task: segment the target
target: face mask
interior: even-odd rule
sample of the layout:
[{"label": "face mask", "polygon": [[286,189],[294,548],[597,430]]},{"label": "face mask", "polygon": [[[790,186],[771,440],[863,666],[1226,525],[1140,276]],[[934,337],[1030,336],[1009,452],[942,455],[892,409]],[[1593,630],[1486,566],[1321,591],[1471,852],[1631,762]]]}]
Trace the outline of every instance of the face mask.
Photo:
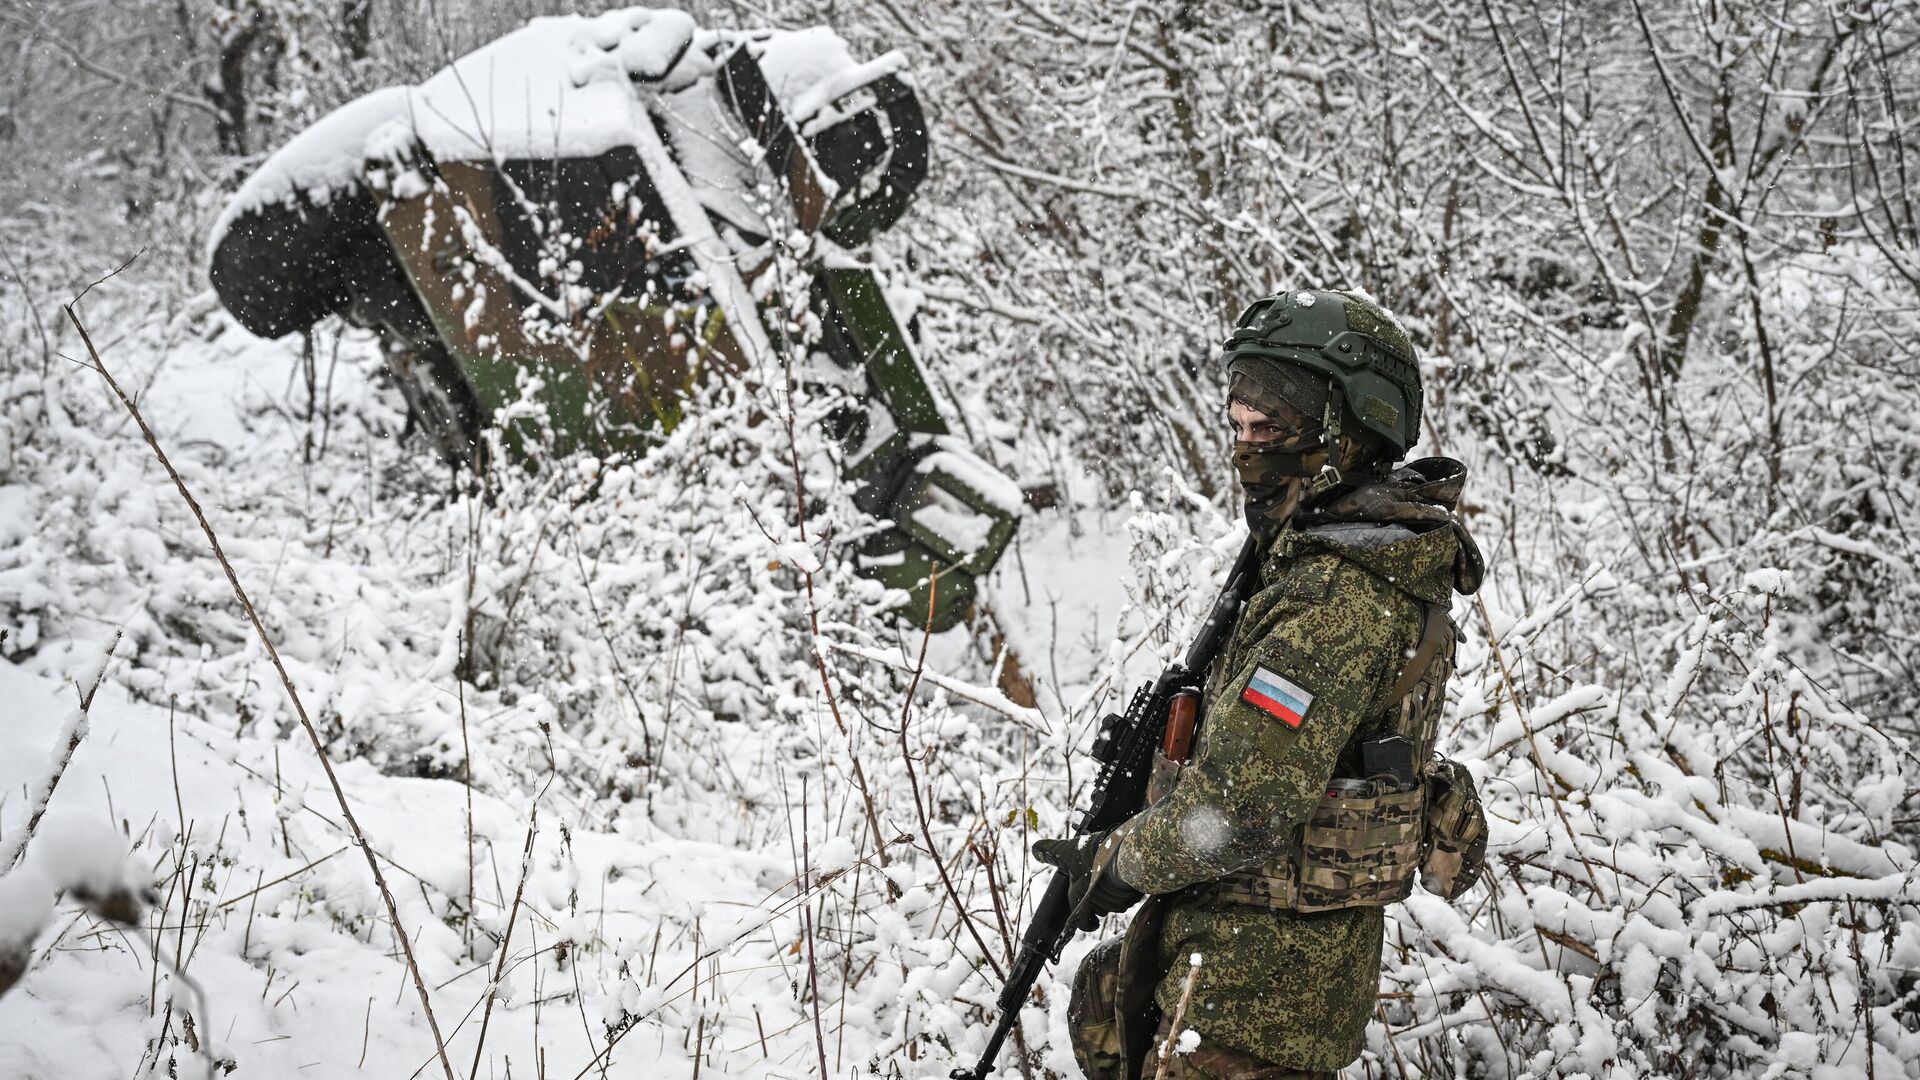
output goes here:
[{"label": "face mask", "polygon": [[1266,442],[1234,442],[1232,450],[1232,462],[1245,494],[1247,519],[1254,530],[1261,533],[1277,532],[1295,512],[1304,496],[1338,482],[1337,470],[1329,475],[1328,439],[1324,431],[1293,438]]}]

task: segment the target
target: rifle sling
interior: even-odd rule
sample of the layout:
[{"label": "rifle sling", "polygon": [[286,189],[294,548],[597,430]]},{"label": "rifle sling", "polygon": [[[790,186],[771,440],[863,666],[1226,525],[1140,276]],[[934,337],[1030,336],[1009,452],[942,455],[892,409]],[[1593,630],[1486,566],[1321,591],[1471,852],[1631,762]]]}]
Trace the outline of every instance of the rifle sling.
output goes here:
[{"label": "rifle sling", "polygon": [[1423,603],[1425,612],[1420,639],[1413,654],[1399,678],[1389,690],[1382,711],[1393,709],[1415,688],[1440,650],[1448,631],[1449,613],[1439,604]]}]

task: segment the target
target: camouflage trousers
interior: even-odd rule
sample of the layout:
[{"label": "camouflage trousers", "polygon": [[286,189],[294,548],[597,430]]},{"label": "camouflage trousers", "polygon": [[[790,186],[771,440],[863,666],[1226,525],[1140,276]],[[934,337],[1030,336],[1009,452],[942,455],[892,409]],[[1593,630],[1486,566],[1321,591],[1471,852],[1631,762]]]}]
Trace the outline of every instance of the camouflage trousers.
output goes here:
[{"label": "camouflage trousers", "polygon": [[[1122,997],[1121,972],[1123,937],[1101,942],[1082,962],[1073,979],[1068,1017],[1074,1055],[1087,1080],[1129,1080],[1136,1075],[1144,1080],[1337,1080],[1337,1073],[1299,1070],[1280,1066],[1205,1040],[1189,1053],[1170,1056],[1162,1078],[1159,1051],[1173,1036],[1170,1017],[1162,1017],[1142,1069],[1132,1071],[1123,1042],[1120,1010]],[[1150,1016],[1128,1017],[1134,1023],[1151,1022]]]}]

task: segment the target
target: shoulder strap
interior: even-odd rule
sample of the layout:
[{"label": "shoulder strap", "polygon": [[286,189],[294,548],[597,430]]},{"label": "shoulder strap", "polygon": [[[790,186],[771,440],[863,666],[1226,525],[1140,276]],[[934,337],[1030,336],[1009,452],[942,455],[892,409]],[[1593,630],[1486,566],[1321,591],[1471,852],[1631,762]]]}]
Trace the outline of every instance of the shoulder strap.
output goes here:
[{"label": "shoulder strap", "polygon": [[1413,655],[1389,691],[1382,711],[1394,709],[1419,682],[1438,653],[1449,631],[1449,613],[1443,605],[1423,602],[1425,613],[1421,635]]}]

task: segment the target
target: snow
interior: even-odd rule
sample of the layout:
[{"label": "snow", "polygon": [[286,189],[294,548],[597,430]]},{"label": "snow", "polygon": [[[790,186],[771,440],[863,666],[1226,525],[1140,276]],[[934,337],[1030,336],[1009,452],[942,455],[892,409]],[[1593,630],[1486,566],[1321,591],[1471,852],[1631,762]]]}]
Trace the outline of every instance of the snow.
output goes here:
[{"label": "snow", "polygon": [[751,366],[767,363],[773,355],[765,330],[759,319],[747,315],[758,309],[730,250],[717,233],[689,177],[679,170],[661,136],[637,101],[622,107],[630,115],[632,142],[682,242],[691,253],[706,284],[725,311],[736,313],[729,327]]},{"label": "snow", "polygon": [[772,230],[766,215],[790,215],[785,204],[767,205],[765,194],[757,191],[755,167],[764,153],[747,139],[745,127],[722,102],[717,81],[705,79],[660,99],[658,112],[674,157],[702,206],[738,227],[765,236]]},{"label": "snow", "polygon": [[[317,766],[293,745],[231,735],[197,718],[175,716],[178,737],[170,742],[167,710],[139,704],[110,686],[95,704],[96,724],[55,804],[64,814],[45,823],[22,871],[0,877],[2,939],[51,909],[53,888],[124,882],[128,844],[140,849],[141,881],[165,889],[171,851],[189,831],[221,857],[204,875],[215,891],[196,895],[188,941],[201,940],[187,967],[210,996],[204,1017],[259,1075],[408,1075],[433,1053],[411,991],[368,1010],[367,986],[393,987],[404,977],[389,956],[378,907],[357,856],[346,850]],[[785,863],[741,852],[656,838],[576,831],[569,846],[549,832],[538,845],[528,892],[553,898],[533,939],[546,946],[563,936],[570,888],[546,889],[569,878],[582,882],[596,911],[585,932],[647,944],[652,929],[618,930],[633,912],[696,910],[718,900],[760,892],[758,873]],[[0,1036],[0,1076],[48,1076],[54,1061],[83,1066],[62,1076],[116,1075],[139,1056],[142,1024],[122,1011],[130,990],[147,984],[144,946],[72,953],[27,977],[35,992],[0,996],[0,1031],[42,1033],[26,1043]],[[341,769],[357,816],[402,882],[417,877],[434,891],[464,892],[464,792],[456,783],[389,778],[350,763]],[[15,721],[0,729],[0,783],[17,791],[23,767],[39,760],[62,711],[59,686],[0,663],[0,697],[15,704]],[[462,971],[460,937],[428,911],[416,887],[399,891],[423,964],[437,985]],[[483,858],[498,845],[500,858],[482,875],[510,874],[526,823],[521,809],[476,793],[475,828]],[[521,1041],[531,1032],[531,1003],[500,1002],[493,1020],[501,1035]],[[310,799],[308,807],[286,801],[290,853],[282,853],[274,811],[276,764],[283,786]],[[549,1055],[582,1062],[592,1055],[577,1027],[548,1037]],[[682,963],[688,941],[659,955],[659,967]],[[131,838],[105,825],[106,795]],[[605,954],[589,959],[595,979],[610,977]],[[48,955],[50,925],[41,924],[39,952]],[[175,816],[174,759],[184,820]],[[368,1032],[365,1066],[360,1066],[362,1025]],[[323,914],[316,922],[299,918],[308,906]],[[762,1003],[770,1025],[782,1006]],[[527,991],[541,976],[514,976]],[[504,903],[489,918],[505,924]],[[263,883],[265,891],[228,906]],[[459,1041],[472,1053],[471,1029]],[[183,913],[175,896],[172,922]]]},{"label": "snow", "polygon": [[[218,197],[199,176],[204,117],[147,159],[139,125],[72,125],[73,79],[22,80],[14,156],[40,162],[47,190],[7,220],[27,250],[0,297],[0,839],[18,835],[73,707],[72,688],[120,628],[127,639],[26,862],[0,872],[0,924],[30,944],[24,980],[0,998],[0,1077],[199,1076],[183,1023],[254,1076],[432,1076],[433,1047],[363,861],[216,564],[136,432],[107,399],[47,305],[143,246],[142,264],[90,293],[82,310],[215,524],[312,710],[395,895],[461,1073],[575,1076],[619,1029],[608,1077],[799,1077],[816,1073],[815,1004],[832,1077],[934,1078],[980,1047],[1004,944],[1034,900],[1030,840],[1063,832],[1092,770],[1080,751],[1101,714],[1182,648],[1243,536],[1209,401],[1180,375],[1213,329],[1204,208],[1178,203],[1186,159],[1115,119],[1165,110],[1148,41],[1007,29],[987,6],[925,7],[940,62],[920,66],[931,101],[976,99],[1018,160],[1015,178],[942,140],[930,189],[872,260],[919,296],[920,353],[969,450],[1060,502],[1024,515],[968,626],[929,639],[893,624],[846,550],[877,525],[850,505],[819,427],[829,401],[769,369],[709,398],[646,459],[499,473],[491,500],[463,499],[411,438],[367,336],[320,327],[311,395],[298,344],[253,341],[209,305],[178,239]],[[1920,409],[1896,372],[1912,365],[1911,253],[1858,236],[1858,132],[1819,109],[1748,229],[1727,230],[1684,369],[1648,411],[1639,367],[1667,324],[1671,252],[1691,253],[1689,196],[1657,153],[1685,142],[1666,110],[1636,108],[1638,36],[1568,39],[1613,66],[1570,120],[1601,166],[1572,193],[1538,187],[1503,79],[1446,83],[1446,70],[1488,71],[1455,24],[1383,10],[1382,37],[1420,42],[1405,81],[1320,97],[1299,61],[1343,54],[1348,10],[1306,6],[1276,55],[1228,36],[1220,60],[1277,77],[1260,110],[1235,108],[1233,79],[1191,86],[1232,221],[1237,279],[1272,268],[1300,286],[1366,276],[1420,335],[1454,335],[1428,437],[1472,468],[1467,519],[1492,565],[1481,597],[1453,606],[1460,633],[1441,746],[1478,776],[1492,827],[1489,880],[1457,905],[1420,893],[1388,910],[1379,1008],[1353,1076],[1920,1078],[1910,990],[1919,962],[1911,655],[1920,609],[1911,526]],[[1072,1076],[1066,981],[1097,935],[1073,940],[1022,1017],[1032,1073]],[[140,926],[113,927],[56,878],[110,867],[116,848],[158,896]],[[1829,32],[1787,10],[1748,27],[1790,78]],[[627,92],[632,121],[709,75],[701,33],[678,67]],[[1382,156],[1384,93],[1429,94],[1393,140],[1422,154]],[[849,40],[905,44],[886,16],[849,3],[835,9]],[[1378,243],[1306,245],[1371,207]],[[1628,229],[1593,246],[1580,208],[1629,208]],[[605,90],[641,51],[617,47],[577,71]],[[646,38],[616,21],[580,20],[591,48]],[[1273,109],[1296,120],[1284,162],[1265,157]],[[1572,272],[1570,291],[1524,283],[1533,257]],[[1460,199],[1424,193],[1394,161],[1458,182]],[[1757,328],[1788,391],[1769,411]],[[1661,29],[1682,51],[1712,45],[1680,15]],[[1734,79],[1732,118],[1750,131],[1755,82]],[[497,960],[505,963],[484,1048],[478,1019]],[[357,161],[313,174],[317,191],[357,182]],[[1755,282],[1724,275],[1756,237]],[[1544,464],[1500,431],[1550,439]],[[283,64],[292,96],[322,85]]]},{"label": "snow", "polygon": [[342,106],[318,120],[280,147],[246,180],[217,217],[208,234],[206,251],[216,249],[236,219],[256,208],[289,202],[300,196],[318,205],[361,188],[368,138],[376,131],[405,116],[410,105],[411,88],[389,87],[375,91]]},{"label": "snow", "polygon": [[[441,162],[595,156],[617,147],[643,144],[654,133],[645,111],[634,106],[660,103],[678,132],[675,157],[686,156],[700,198],[731,219],[764,234],[765,224],[740,201],[753,186],[744,155],[735,144],[704,144],[738,122],[721,119],[707,50],[727,48],[744,37],[701,30],[680,10],[628,7],[593,15],[542,16],[454,61],[419,85],[382,88],[339,108],[305,129],[268,157],[226,205],[210,231],[207,250],[215,249],[241,214],[303,196],[316,204],[360,186],[367,162],[405,161],[420,147]],[[904,70],[905,57],[896,52],[856,64],[845,41],[826,27],[752,35],[773,89],[797,123],[875,78]]]},{"label": "snow", "polygon": [[63,814],[47,818],[34,836],[29,864],[60,889],[78,889],[100,897],[124,890],[139,891],[147,886],[128,857],[126,841],[107,822],[91,815]]},{"label": "snow", "polygon": [[817,873],[834,873],[846,870],[853,864],[858,856],[857,850],[850,837],[840,835],[829,839],[811,852],[812,868]]},{"label": "snow", "polygon": [[[830,28],[823,26],[771,34],[750,44],[768,81],[769,87],[782,102],[792,123],[803,124],[821,106],[839,94],[815,98],[815,88],[833,85],[835,79],[859,69],[846,42]],[[885,66],[900,63],[891,53],[869,64]],[[850,90],[860,84],[854,83],[846,88]]]},{"label": "snow", "polygon": [[367,156],[400,159],[417,139],[439,161],[593,156],[631,142],[634,79],[658,78],[650,72],[688,46],[695,28],[683,12],[628,8],[589,18],[582,16],[543,17],[456,60],[408,93],[406,117],[368,135]]},{"label": "snow", "polygon": [[49,758],[39,763],[40,767],[33,776],[34,783],[25,792],[28,821],[0,844],[0,866],[11,867],[17,863],[25,851],[29,838],[27,826],[31,824],[31,819],[45,811],[58,783],[72,747],[85,738],[90,726],[87,712],[82,709],[70,708],[58,725]]},{"label": "snow", "polygon": [[18,869],[0,878],[0,967],[8,955],[28,949],[52,916],[56,886],[34,867]]},{"label": "snow", "polygon": [[925,491],[926,504],[913,510],[912,520],[926,530],[948,542],[956,551],[970,555],[981,551],[986,547],[996,521],[992,516],[974,511],[944,489],[929,486]]},{"label": "snow", "polygon": [[1001,471],[984,462],[960,438],[953,436],[933,436],[933,442],[938,449],[921,460],[915,467],[922,474],[942,473],[951,476],[996,509],[1015,518],[1023,514],[1025,499],[1019,487]]},{"label": "snow", "polygon": [[[730,439],[771,435],[735,413],[684,423],[652,465],[564,471],[597,495],[549,502],[507,495],[533,517],[439,504],[410,485],[435,473],[392,439],[402,420],[380,381],[378,346],[359,331],[322,331],[318,355],[342,354],[310,430],[284,395],[303,393],[298,344],[255,341],[215,314],[203,325],[142,327],[111,354],[212,519],[329,744],[347,799],[387,873],[456,1062],[471,1061],[498,937],[515,926],[483,1056],[499,1072],[539,1035],[552,1071],[587,1065],[624,1006],[636,1026],[615,1050],[611,1075],[691,1076],[692,1058],[674,1053],[682,1026],[702,1024],[729,1049],[767,1037],[777,1072],[812,1053],[811,1031],[780,970],[802,932],[795,897],[803,828],[827,936],[883,887],[872,838],[846,793],[845,748],[818,707],[795,567],[813,569],[827,631],[893,661],[870,632],[878,600],[832,547],[800,538],[777,507],[790,457],[783,438],[764,448],[772,464],[705,488]],[[16,469],[57,450],[63,463],[0,489],[25,513],[0,561],[50,598],[84,593],[128,635],[75,756],[23,867],[0,878],[8,941],[32,944],[26,981],[0,998],[0,1077],[125,1076],[156,1049],[185,1077],[205,1063],[179,1038],[183,1014],[248,1075],[409,1076],[435,1054],[383,912],[328,785],[190,520],[136,435],[109,425],[104,436],[63,422],[39,430]],[[938,1007],[968,1025],[949,999],[976,971],[944,933],[937,875],[906,843],[887,848],[903,899],[850,941],[875,974],[846,991],[846,1053],[887,1058],[919,1035],[906,1012]],[[38,641],[27,665],[0,663],[0,837],[12,837],[74,710],[66,673],[90,681],[106,643],[89,627]],[[138,928],[107,930],[61,882],[106,881],[129,850],[138,884],[158,895],[142,926],[186,927],[185,976],[153,968]],[[1050,737],[1040,711],[1022,712],[989,685],[930,671],[915,705],[912,739],[977,741],[971,695],[1013,713],[1028,742]],[[630,698],[613,668],[555,682],[511,674],[525,658],[607,656],[601,625],[635,649],[655,614],[681,623],[678,648],[624,675],[645,680]],[[461,635],[518,604],[504,675],[459,682]],[[441,543],[471,511],[501,546],[467,577],[448,573]],[[912,820],[898,766],[862,742],[889,842]],[[837,685],[902,688],[912,668],[829,651]],[[762,1076],[757,1053],[734,1060],[713,1049],[700,1075]],[[530,821],[535,839],[519,916],[510,915]],[[1070,634],[1103,597],[1088,589],[1061,619]],[[325,423],[331,450],[303,465],[307,434]],[[822,980],[838,979],[842,954],[822,935]],[[825,443],[802,452],[808,469],[834,467]],[[586,605],[576,550],[584,557],[600,619]],[[712,575],[751,567],[745,593]],[[9,617],[8,650],[21,649],[20,620]],[[588,705],[588,685],[616,692]],[[584,1009],[589,1025],[553,1021]],[[795,590],[769,605],[762,588]]]},{"label": "snow", "polygon": [[902,72],[906,67],[906,56],[896,50],[861,64],[852,64],[820,74],[810,85],[799,80],[783,79],[781,85],[784,92],[789,81],[798,82],[807,87],[803,92],[790,95],[790,120],[803,127],[816,118],[828,104],[880,78]]},{"label": "snow", "polygon": [[1183,842],[1196,853],[1203,856],[1210,856],[1221,852],[1229,846],[1234,836],[1233,826],[1220,811],[1209,805],[1192,806],[1183,814],[1178,823],[1179,833]]}]

